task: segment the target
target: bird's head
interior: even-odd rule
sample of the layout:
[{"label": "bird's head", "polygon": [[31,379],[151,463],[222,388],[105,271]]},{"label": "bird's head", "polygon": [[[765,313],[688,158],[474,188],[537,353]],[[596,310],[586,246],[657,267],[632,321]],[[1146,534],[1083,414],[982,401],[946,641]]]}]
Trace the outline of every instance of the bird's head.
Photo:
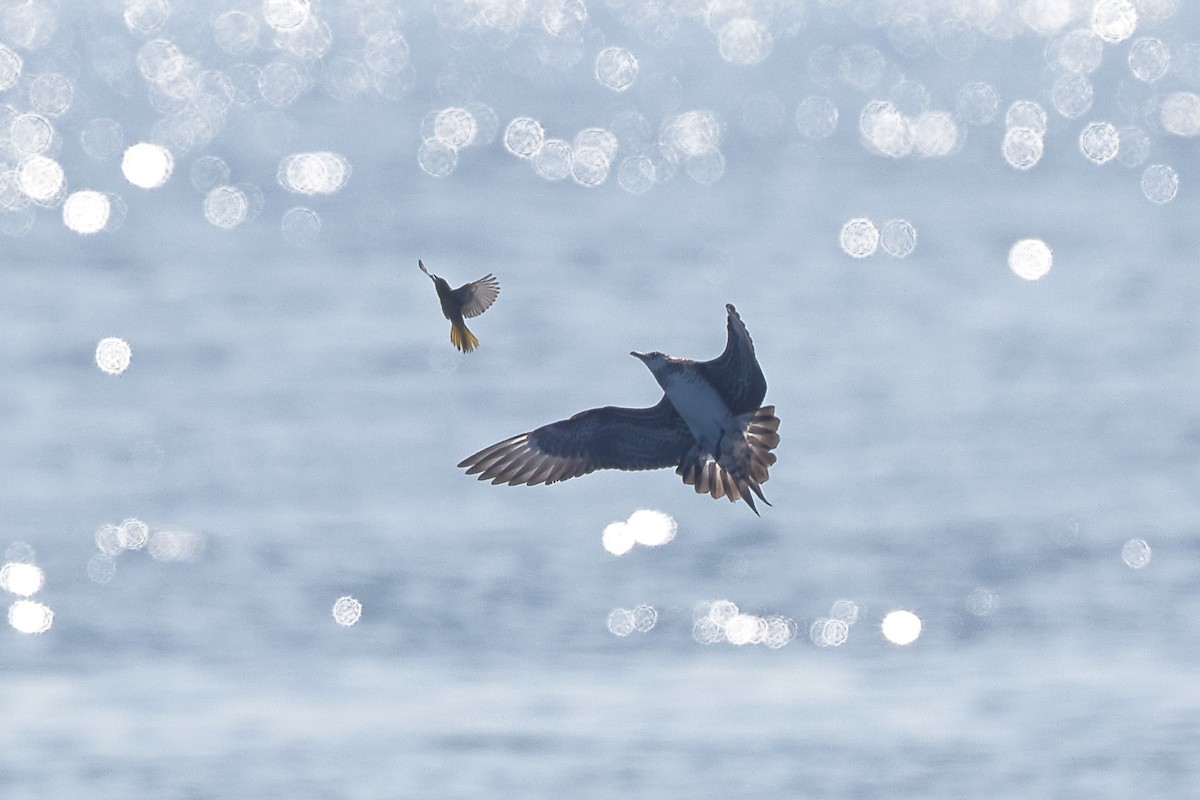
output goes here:
[{"label": "bird's head", "polygon": [[651,371],[657,375],[668,365],[669,357],[662,353],[657,351],[646,352],[632,351],[631,354],[641,360]]}]

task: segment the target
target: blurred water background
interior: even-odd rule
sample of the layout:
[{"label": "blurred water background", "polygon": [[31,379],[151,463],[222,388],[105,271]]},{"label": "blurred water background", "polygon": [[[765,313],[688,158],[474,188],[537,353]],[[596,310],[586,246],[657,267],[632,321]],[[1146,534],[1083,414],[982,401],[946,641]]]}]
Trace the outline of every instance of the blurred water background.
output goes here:
[{"label": "blurred water background", "polygon": [[[100,2],[92,6],[31,0],[0,7],[0,509],[8,624],[0,634],[0,796],[7,798],[714,798],[1189,797],[1200,779],[1200,602],[1198,598],[1200,272],[1196,271],[1200,40],[1197,7],[1168,0],[645,2],[558,0]],[[593,405],[652,405],[661,394],[632,348],[706,359],[722,350],[725,302],[735,303],[754,338],[783,434],[763,514],[696,495],[670,471],[597,474],[551,487],[491,487],[454,467],[480,447]],[[471,323],[482,348],[457,355],[417,257],[456,285],[494,271],[504,287],[494,308]],[[601,534],[642,508],[675,538],[615,556]],[[922,625],[912,644],[889,642],[881,621],[897,609]]]}]

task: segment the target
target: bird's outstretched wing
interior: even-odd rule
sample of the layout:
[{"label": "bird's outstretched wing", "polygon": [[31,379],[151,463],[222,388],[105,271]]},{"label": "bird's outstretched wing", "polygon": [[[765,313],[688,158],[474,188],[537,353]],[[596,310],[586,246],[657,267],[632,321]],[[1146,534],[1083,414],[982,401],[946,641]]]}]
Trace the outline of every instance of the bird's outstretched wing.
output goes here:
[{"label": "bird's outstretched wing", "polygon": [[641,470],[677,466],[694,444],[694,436],[665,396],[656,406],[636,409],[609,406],[583,411],[568,419],[552,423],[495,444],[463,460],[458,466],[481,480],[491,480],[493,484],[549,484],[586,474],[599,469]]},{"label": "bird's outstretched wing", "polygon": [[754,411],[760,407],[766,393],[766,381],[755,355],[753,343],[745,326],[733,305],[727,303],[727,344],[722,354],[715,359],[705,362],[697,362],[696,366],[721,396],[734,414],[741,414]]},{"label": "bird's outstretched wing", "polygon": [[454,297],[461,307],[463,316],[469,318],[480,315],[490,307],[496,299],[500,291],[500,286],[498,281],[491,273],[480,279],[462,286],[454,290]]}]

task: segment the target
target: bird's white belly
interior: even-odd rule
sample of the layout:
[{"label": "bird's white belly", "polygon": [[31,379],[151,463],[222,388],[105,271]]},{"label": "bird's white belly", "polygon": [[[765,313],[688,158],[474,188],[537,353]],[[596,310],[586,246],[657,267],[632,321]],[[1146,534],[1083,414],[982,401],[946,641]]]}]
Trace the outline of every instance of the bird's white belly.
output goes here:
[{"label": "bird's white belly", "polygon": [[669,399],[703,449],[713,454],[722,436],[722,432],[735,430],[737,425],[725,402],[707,381],[685,373],[670,376],[663,388]]}]

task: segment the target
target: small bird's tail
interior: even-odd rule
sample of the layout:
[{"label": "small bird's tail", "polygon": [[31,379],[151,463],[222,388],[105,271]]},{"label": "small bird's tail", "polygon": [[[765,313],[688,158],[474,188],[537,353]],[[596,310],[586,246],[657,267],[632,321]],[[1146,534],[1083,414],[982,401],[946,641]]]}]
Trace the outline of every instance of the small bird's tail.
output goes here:
[{"label": "small bird's tail", "polygon": [[694,446],[676,470],[686,484],[693,485],[697,493],[708,494],[715,498],[727,497],[732,503],[743,499],[757,515],[754,497],[769,505],[760,486],[769,479],[769,467],[775,463],[777,457],[771,451],[780,443],[778,432],[779,420],[774,414],[774,406],[765,406],[738,418],[745,428],[743,436],[733,442],[731,448],[716,459],[710,454],[702,453]]},{"label": "small bird's tail", "polygon": [[462,352],[467,353],[471,352],[479,346],[479,341],[475,335],[469,330],[463,322],[452,322],[450,337],[452,343],[456,348]]}]

